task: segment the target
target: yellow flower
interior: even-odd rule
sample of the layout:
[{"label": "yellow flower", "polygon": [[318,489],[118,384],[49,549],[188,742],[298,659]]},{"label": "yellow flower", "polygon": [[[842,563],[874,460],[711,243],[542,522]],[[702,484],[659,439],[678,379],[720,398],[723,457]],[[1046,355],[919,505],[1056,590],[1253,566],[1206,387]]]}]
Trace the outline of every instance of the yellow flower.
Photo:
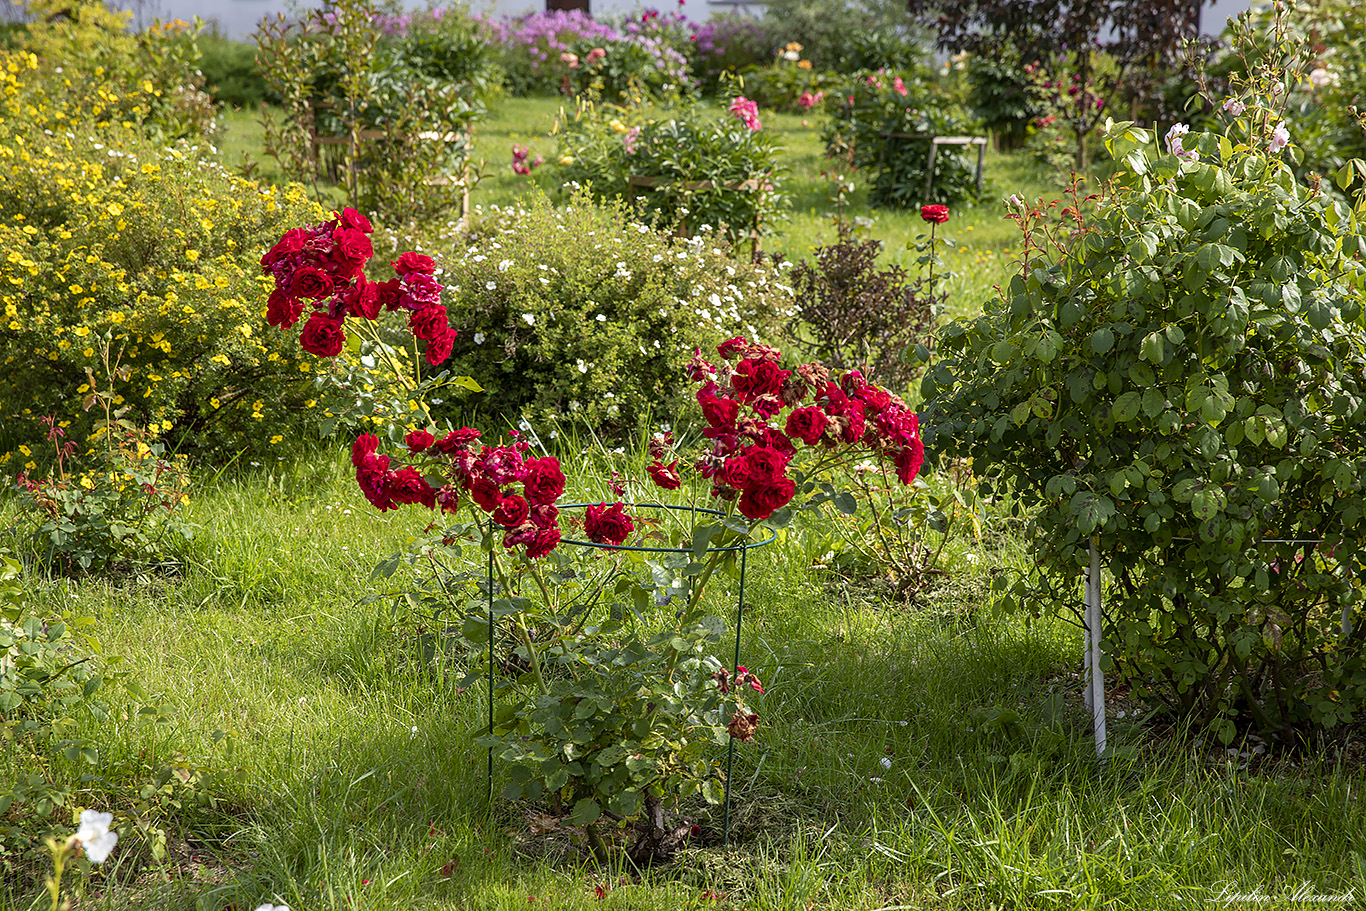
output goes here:
[{"label": "yellow flower", "polygon": [[284,437],[278,434],[271,437],[270,444],[274,445],[280,443]]},{"label": "yellow flower", "polygon": [[624,133],[628,132],[628,128],[618,119],[614,119],[609,122],[609,127],[617,133]]},{"label": "yellow flower", "polygon": [[797,62],[797,67],[806,70],[812,69],[812,61],[804,59]]},{"label": "yellow flower", "polygon": [[569,155],[562,155],[558,160],[559,164],[564,165],[571,165],[575,160],[573,156]]},{"label": "yellow flower", "polygon": [[32,452],[30,448],[25,445],[21,444],[18,448],[19,452],[25,456],[31,456]]}]

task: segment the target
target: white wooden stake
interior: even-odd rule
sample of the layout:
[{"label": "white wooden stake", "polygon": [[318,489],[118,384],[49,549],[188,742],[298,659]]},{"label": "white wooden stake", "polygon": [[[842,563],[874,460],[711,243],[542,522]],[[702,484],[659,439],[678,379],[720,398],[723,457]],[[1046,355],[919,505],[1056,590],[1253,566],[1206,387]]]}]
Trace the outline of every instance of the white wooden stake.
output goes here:
[{"label": "white wooden stake", "polygon": [[1101,572],[1097,538],[1093,536],[1090,543],[1090,563],[1085,589],[1087,641],[1086,660],[1087,683],[1085,693],[1085,702],[1092,715],[1095,741],[1097,755],[1103,757],[1106,743],[1106,715],[1104,677],[1101,666],[1102,644]]}]

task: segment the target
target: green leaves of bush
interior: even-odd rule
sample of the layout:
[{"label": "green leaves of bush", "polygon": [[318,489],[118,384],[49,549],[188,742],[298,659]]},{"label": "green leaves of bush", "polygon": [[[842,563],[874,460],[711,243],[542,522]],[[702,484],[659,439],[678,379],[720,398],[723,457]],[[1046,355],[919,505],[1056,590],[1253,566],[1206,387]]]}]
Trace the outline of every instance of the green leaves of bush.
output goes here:
[{"label": "green leaves of bush", "polygon": [[1010,487],[1037,510],[1032,526],[1043,568],[1069,599],[1094,535],[1114,580],[1106,599],[1113,618],[1107,631],[1116,666],[1138,692],[1233,735],[1233,720],[1244,714],[1261,726],[1330,725],[1352,718],[1366,702],[1359,608],[1366,547],[1366,337],[1362,214],[1296,181],[1289,167],[1267,151],[1267,137],[1186,136],[1196,161],[1165,153],[1145,130],[1119,123],[1108,131],[1107,146],[1121,168],[1117,186],[1055,261],[1030,263],[982,318],[944,330],[941,362],[925,381],[929,412],[927,446],[969,458],[990,486]]}]

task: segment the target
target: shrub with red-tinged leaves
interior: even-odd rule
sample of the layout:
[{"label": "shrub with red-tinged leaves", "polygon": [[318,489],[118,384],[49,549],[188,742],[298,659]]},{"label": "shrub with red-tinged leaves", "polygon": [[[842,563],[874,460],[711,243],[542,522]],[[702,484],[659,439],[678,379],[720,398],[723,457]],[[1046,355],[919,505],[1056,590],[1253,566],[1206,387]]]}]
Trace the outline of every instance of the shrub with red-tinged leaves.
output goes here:
[{"label": "shrub with red-tinged leaves", "polygon": [[346,345],[346,320],[349,316],[373,323],[382,310],[406,312],[411,333],[426,344],[425,355],[429,364],[439,365],[449,357],[456,333],[449,325],[446,310],[439,302],[443,287],[434,279],[435,264],[431,257],[408,251],[392,262],[397,278],[381,283],[369,282],[363,272],[375,253],[369,236],[373,229],[368,219],[352,208],[345,208],[330,221],[288,231],[261,259],[261,267],[274,279],[275,287],[267,306],[267,323],[287,331],[302,317],[306,305],[312,308],[300,336],[301,348],[320,357],[336,357]]},{"label": "shrub with red-tinged leaves", "polygon": [[[688,368],[690,377],[702,384],[695,395],[708,425],[703,434],[711,442],[706,452],[694,463],[694,470],[712,483],[712,496],[726,501],[738,499],[737,510],[752,522],[767,519],[793,499],[797,485],[788,468],[803,449],[816,450],[818,459],[870,458],[892,471],[904,486],[914,483],[925,455],[917,415],[898,397],[867,381],[857,369],[834,373],[816,362],[788,370],[780,367],[780,350],[736,337],[718,346],[722,368],[705,361],[699,352]],[[659,440],[651,445],[650,477],[659,488],[675,489],[681,482],[675,467],[662,464],[667,446]]]}]

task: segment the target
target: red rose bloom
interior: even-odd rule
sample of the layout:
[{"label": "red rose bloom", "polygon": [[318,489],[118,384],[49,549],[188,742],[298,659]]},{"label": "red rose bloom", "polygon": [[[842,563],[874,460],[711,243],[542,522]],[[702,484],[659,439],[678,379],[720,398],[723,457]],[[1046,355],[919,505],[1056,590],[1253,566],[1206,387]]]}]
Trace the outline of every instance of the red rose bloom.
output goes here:
[{"label": "red rose bloom", "polygon": [[357,468],[357,482],[368,501],[382,512],[398,508],[392,497],[394,473],[388,470],[389,457],[370,453]]},{"label": "red rose bloom", "polygon": [[788,416],[785,427],[787,435],[795,439],[799,439],[807,445],[815,445],[820,439],[829,423],[829,419],[823,410],[815,406],[806,406],[793,410]]},{"label": "red rose bloom", "polygon": [[397,260],[391,261],[391,265],[399,275],[405,275],[413,273],[420,273],[428,275],[433,275],[435,268],[435,263],[431,257],[411,251],[402,254]]},{"label": "red rose bloom", "polygon": [[409,317],[409,327],[415,337],[425,340],[436,338],[444,330],[449,328],[446,308],[438,303],[411,313]]},{"label": "red rose bloom", "polygon": [[469,488],[471,497],[480,508],[487,512],[494,511],[502,497],[500,487],[488,478],[480,477],[474,479]]},{"label": "red rose bloom", "polygon": [[745,467],[745,475],[748,485],[766,486],[785,478],[785,472],[788,462],[788,456],[776,449],[765,446],[752,446],[741,454]]},{"label": "red rose bloom", "polygon": [[415,453],[421,453],[433,445],[435,439],[433,434],[423,428],[409,433],[405,436],[405,443],[410,450]]},{"label": "red rose bloom", "polygon": [[261,258],[260,263],[265,269],[269,270],[275,265],[302,251],[308,235],[304,229],[297,228],[287,231],[273,247]]},{"label": "red rose bloom", "polygon": [[341,295],[345,306],[346,313],[356,315],[368,320],[376,320],[381,308],[379,298],[379,289],[376,283],[366,282],[362,274],[355,286]]},{"label": "red rose bloom", "polygon": [[736,366],[732,384],[739,398],[743,401],[751,401],[767,395],[776,395],[780,393],[784,382],[790,374],[771,361],[759,361],[747,358],[740,361]]},{"label": "red rose bloom", "polygon": [[373,247],[369,238],[360,231],[345,227],[339,227],[332,236],[335,244],[332,254],[332,260],[340,277],[348,280],[359,274],[373,254]]},{"label": "red rose bloom", "polygon": [[609,507],[604,504],[591,505],[587,507],[584,523],[585,532],[591,542],[619,546],[635,528],[632,518],[626,514],[621,503],[616,503]]},{"label": "red rose bloom", "polygon": [[343,225],[354,230],[369,234],[373,232],[373,226],[367,217],[350,207],[345,207],[336,218]]},{"label": "red rose bloom", "polygon": [[352,448],[351,460],[354,467],[360,468],[364,462],[367,456],[374,454],[377,450],[378,444],[378,438],[372,434],[362,434],[356,438]]},{"label": "red rose bloom", "polygon": [[530,503],[541,505],[551,504],[563,494],[565,487],[565,477],[559,462],[554,456],[525,461],[524,492]]},{"label": "red rose bloom", "polygon": [[302,314],[303,302],[289,298],[285,292],[277,288],[269,297],[266,316],[268,324],[283,329],[291,328]]},{"label": "red rose bloom", "polygon": [[440,440],[434,443],[434,448],[439,452],[445,455],[450,455],[456,451],[465,447],[479,438],[482,434],[477,429],[466,427],[449,432]]},{"label": "red rose bloom", "polygon": [[529,505],[523,497],[515,495],[508,495],[499,500],[498,504],[493,513],[493,518],[496,523],[506,528],[512,528],[518,526],[527,521],[529,514]]},{"label": "red rose bloom", "polygon": [[681,486],[681,477],[678,471],[679,460],[674,460],[671,464],[666,466],[661,462],[657,461],[650,465],[647,470],[653,482],[659,487],[666,490],[675,490]]},{"label": "red rose bloom", "polygon": [[795,493],[795,481],[785,477],[770,485],[752,486],[742,491],[738,505],[739,511],[753,522],[768,518],[778,509],[789,503]]},{"label": "red rose bloom", "polygon": [[947,206],[943,205],[922,205],[920,215],[927,222],[937,224],[941,224],[947,221],[949,217],[949,210]]},{"label": "red rose bloom", "polygon": [[735,337],[722,343],[717,346],[717,350],[722,358],[728,360],[738,355],[742,355],[748,347],[748,341],[743,337]]},{"label": "red rose bloom", "polygon": [[733,429],[739,412],[739,403],[734,400],[717,397],[715,387],[709,384],[698,391],[697,399],[707,421],[712,427],[719,429]]},{"label": "red rose bloom", "polygon": [[344,347],[346,337],[342,329],[342,323],[320,312],[314,312],[306,323],[300,338],[300,345],[307,351],[321,357],[335,357]]},{"label": "red rose bloom", "polygon": [[334,289],[334,284],[331,274],[310,265],[299,269],[294,273],[289,290],[289,296],[296,299],[317,300],[325,298],[331,295]]},{"label": "red rose bloom", "polygon": [[898,478],[904,485],[910,485],[916,477],[923,463],[924,446],[921,440],[915,438],[910,445],[898,451],[894,459]]},{"label": "red rose bloom", "polygon": [[506,531],[503,540],[503,545],[507,550],[521,545],[533,546],[541,530],[535,525],[530,522],[525,522]]},{"label": "red rose bloom", "polygon": [[436,490],[430,486],[416,469],[410,466],[395,471],[392,482],[392,497],[395,502],[405,504],[419,504],[434,510],[436,503]]},{"label": "red rose bloom", "polygon": [[447,328],[444,332],[429,341],[424,354],[425,358],[430,365],[435,366],[440,365],[450,356],[454,341],[458,334],[455,330]]},{"label": "red rose bloom", "polygon": [[537,535],[535,542],[527,546],[526,553],[528,558],[535,559],[545,556],[557,547],[561,539],[561,533],[557,527],[542,528]]},{"label": "red rose bloom", "polygon": [[559,514],[558,508],[552,504],[532,504],[529,514],[530,521],[540,528],[549,528],[556,527]]},{"label": "red rose bloom", "polygon": [[400,282],[396,279],[383,282],[374,283],[371,285],[377,289],[377,305],[388,311],[392,311],[399,308],[404,295],[404,291]]}]

